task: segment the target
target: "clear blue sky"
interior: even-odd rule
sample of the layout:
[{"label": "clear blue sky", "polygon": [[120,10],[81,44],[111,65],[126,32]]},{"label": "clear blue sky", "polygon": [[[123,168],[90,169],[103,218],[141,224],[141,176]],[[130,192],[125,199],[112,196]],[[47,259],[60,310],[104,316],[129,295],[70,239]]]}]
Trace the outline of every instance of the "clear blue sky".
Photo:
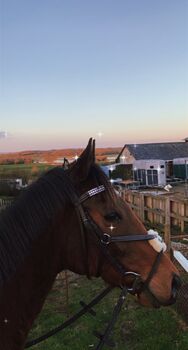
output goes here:
[{"label": "clear blue sky", "polygon": [[[42,149],[84,146],[90,136],[96,137],[98,146],[122,146],[126,143],[178,140],[188,136],[188,0],[182,0],[0,0],[1,41],[0,68],[1,99],[0,104],[0,151],[27,149]],[[100,137],[96,135],[100,130],[104,134]],[[3,131],[8,131],[8,136]]]}]

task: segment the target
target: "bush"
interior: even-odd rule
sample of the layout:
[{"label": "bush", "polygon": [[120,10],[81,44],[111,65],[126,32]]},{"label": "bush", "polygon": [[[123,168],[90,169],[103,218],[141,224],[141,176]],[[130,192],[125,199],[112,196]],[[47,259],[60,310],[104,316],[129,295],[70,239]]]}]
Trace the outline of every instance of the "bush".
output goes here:
[{"label": "bush", "polygon": [[111,172],[111,178],[115,179],[117,178],[121,178],[123,180],[132,179],[133,175],[132,177],[132,167],[131,163],[129,166],[129,164],[127,165],[121,164],[115,167],[117,168]]}]

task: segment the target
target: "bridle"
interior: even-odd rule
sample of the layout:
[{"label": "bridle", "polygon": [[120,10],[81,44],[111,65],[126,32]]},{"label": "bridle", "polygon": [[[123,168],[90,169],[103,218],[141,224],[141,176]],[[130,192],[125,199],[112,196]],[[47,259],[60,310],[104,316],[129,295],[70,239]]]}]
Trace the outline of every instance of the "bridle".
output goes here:
[{"label": "bridle", "polygon": [[83,203],[87,200],[107,190],[103,185],[99,186],[91,189],[80,196],[74,204],[76,204],[77,211],[80,217],[82,225],[84,226],[86,232],[91,231],[97,237],[98,243],[103,254],[116,271],[121,274],[122,277],[133,277],[134,281],[131,287],[127,288],[128,292],[135,294],[139,293],[145,289],[149,289],[149,284],[154,275],[157,271],[163,253],[163,249],[158,253],[147,278],[144,282],[143,280],[142,282],[141,275],[136,272],[132,271],[126,271],[123,265],[110,253],[109,249],[109,245],[113,243],[131,242],[142,241],[148,241],[157,238],[157,234],[146,234],[128,235],[112,236],[108,233],[103,232],[100,228],[94,221],[83,206]]},{"label": "bridle", "polygon": [[[138,294],[145,290],[151,295],[154,304],[156,299],[149,288],[149,284],[153,277],[157,271],[163,253],[163,249],[158,253],[149,273],[145,281],[142,280],[141,275],[133,271],[126,271],[123,265],[119,262],[117,258],[110,253],[109,246],[114,243],[142,241],[148,241],[157,238],[157,234],[146,234],[128,235],[112,236],[107,233],[102,231],[86,210],[83,205],[84,202],[107,190],[104,185],[100,185],[91,189],[80,196],[77,195],[75,189],[65,171],[63,170],[59,177],[65,182],[64,191],[75,209],[79,219],[81,234],[81,238],[85,259],[87,276],[90,277],[90,276],[87,264],[88,259],[86,258],[87,252],[87,235],[91,232],[97,239],[97,243],[101,250],[103,255],[115,270],[123,277],[133,277],[133,282],[131,287],[123,286],[119,286],[122,290],[117,303],[114,308],[111,319],[108,324],[103,334],[97,332],[93,333],[99,338],[99,343],[95,349],[100,350],[105,345],[111,346],[114,345],[109,338],[126,297],[127,293]],[[104,290],[88,304],[81,302],[82,309],[70,318],[44,335],[36,339],[27,342],[24,348],[28,348],[45,340],[69,326],[84,314],[88,312],[93,315],[96,315],[92,308],[92,307],[101,301],[114,287],[109,286]]]}]

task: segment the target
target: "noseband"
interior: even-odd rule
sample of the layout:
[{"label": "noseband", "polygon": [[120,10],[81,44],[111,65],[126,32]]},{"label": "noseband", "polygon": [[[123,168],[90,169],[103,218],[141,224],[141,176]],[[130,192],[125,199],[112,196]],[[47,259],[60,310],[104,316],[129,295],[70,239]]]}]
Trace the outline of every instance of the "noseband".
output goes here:
[{"label": "noseband", "polygon": [[148,276],[146,280],[142,282],[141,275],[136,272],[132,271],[126,271],[123,265],[111,254],[109,250],[109,246],[111,243],[115,243],[143,241],[148,241],[157,238],[157,234],[146,234],[128,235],[112,236],[107,233],[103,232],[100,228],[94,221],[85,209],[84,210],[83,204],[85,201],[105,191],[105,186],[101,185],[94,188],[81,195],[77,200],[75,204],[80,217],[82,223],[86,232],[91,231],[97,237],[98,243],[101,249],[103,254],[107,259],[116,271],[121,274],[122,277],[133,277],[133,282],[131,287],[127,288],[128,292],[134,294],[141,293],[144,289],[148,289],[149,284],[157,270],[163,253],[163,249],[158,253],[156,258],[152,266]]}]

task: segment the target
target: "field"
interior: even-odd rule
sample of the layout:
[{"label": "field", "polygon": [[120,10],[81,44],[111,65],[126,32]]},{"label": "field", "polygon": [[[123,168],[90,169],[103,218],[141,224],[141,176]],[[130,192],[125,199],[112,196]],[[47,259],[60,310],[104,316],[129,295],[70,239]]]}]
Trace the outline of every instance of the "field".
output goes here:
[{"label": "field", "polygon": [[[130,295],[125,303],[114,332],[113,339],[117,346],[113,349],[122,350],[188,350],[188,327],[175,311],[174,307],[163,308],[159,309],[150,309],[139,306]],[[119,294],[119,290],[114,290],[96,307],[97,317],[95,318],[89,314],[84,316],[69,328],[38,345],[32,348],[38,350],[79,350],[94,349],[98,342],[96,337],[93,335],[93,331],[103,332],[108,321]],[[36,321],[29,338],[33,338],[58,325],[66,319],[65,292],[59,284],[56,284],[51,292],[39,317]],[[69,292],[70,296],[68,310],[71,315],[79,309],[79,301],[82,300],[88,302],[105,287],[101,280],[95,279],[89,282],[85,277],[81,277],[70,284],[70,288]],[[105,345],[104,349],[108,349]]]},{"label": "field", "polygon": [[33,177],[37,177],[52,167],[51,165],[43,164],[34,164],[31,163],[27,164],[16,164],[4,165],[0,165],[0,178],[22,178],[26,180],[32,179]]},{"label": "field", "polygon": [[[60,149],[56,150],[36,151],[26,151],[11,153],[0,153],[0,164],[2,164],[6,161],[19,163],[20,161],[24,161],[24,163],[40,162],[44,162],[44,161],[52,164],[56,160],[60,158],[64,158],[65,157],[69,159],[73,159],[77,154],[79,156],[83,150],[83,149],[79,148],[79,149],[74,148],[72,149]],[[108,156],[114,155],[118,155],[121,149],[121,147],[110,147],[106,148],[96,148],[96,159],[100,161],[105,161]]]},{"label": "field", "polygon": [[[64,157],[70,160],[68,161],[73,161],[75,156],[77,155],[79,156],[83,150],[81,149],[64,149],[60,150],[38,151],[27,151],[4,154],[6,153],[0,153],[0,178],[11,178],[19,177],[26,181],[34,179],[50,168],[57,165],[56,160],[61,158],[61,162]],[[120,151],[120,148],[116,147],[117,148],[96,148],[96,157],[97,161],[102,162],[107,161],[107,157],[112,155],[116,157]]]}]

